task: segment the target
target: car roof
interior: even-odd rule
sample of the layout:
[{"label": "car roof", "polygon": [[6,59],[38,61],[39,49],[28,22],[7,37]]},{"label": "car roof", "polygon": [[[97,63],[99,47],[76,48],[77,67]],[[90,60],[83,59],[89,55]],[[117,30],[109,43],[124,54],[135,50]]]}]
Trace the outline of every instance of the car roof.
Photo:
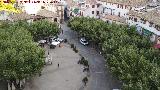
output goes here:
[{"label": "car roof", "polygon": [[86,41],[86,38],[84,37],[80,39]]}]

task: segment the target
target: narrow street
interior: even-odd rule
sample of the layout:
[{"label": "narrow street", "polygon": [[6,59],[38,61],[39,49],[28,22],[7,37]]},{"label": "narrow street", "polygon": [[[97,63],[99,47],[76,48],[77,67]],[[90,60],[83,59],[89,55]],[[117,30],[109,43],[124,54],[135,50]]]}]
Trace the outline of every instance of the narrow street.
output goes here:
[{"label": "narrow street", "polygon": [[69,43],[76,45],[76,46],[78,49],[80,54],[83,56],[89,61],[91,74],[89,80],[89,82],[87,86],[86,90],[109,90],[116,89],[120,88],[120,82],[116,79],[113,77],[112,76],[108,69],[106,69],[105,64],[105,59],[94,49],[89,46],[85,46],[81,45],[77,37],[77,36],[76,32],[72,31],[69,27],[67,27],[66,23],[65,23],[61,25],[63,30],[63,34],[60,34],[59,37],[62,38],[67,39]]}]

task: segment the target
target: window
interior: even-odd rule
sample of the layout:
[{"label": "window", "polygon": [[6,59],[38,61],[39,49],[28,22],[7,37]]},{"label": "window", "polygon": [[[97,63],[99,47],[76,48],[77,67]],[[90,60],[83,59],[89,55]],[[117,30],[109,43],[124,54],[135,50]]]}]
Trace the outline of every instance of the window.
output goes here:
[{"label": "window", "polygon": [[94,11],[92,11],[92,14],[94,14]]},{"label": "window", "polygon": [[57,18],[54,18],[54,22],[57,22]]},{"label": "window", "polygon": [[129,17],[129,20],[131,20],[131,17]]},{"label": "window", "polygon": [[146,20],[145,21],[144,19],[143,24],[146,24]]},{"label": "window", "polygon": [[125,5],[125,9],[127,9],[127,5]]},{"label": "window", "polygon": [[123,5],[119,5],[121,6],[119,7],[123,9]]},{"label": "window", "polygon": [[152,27],[153,25],[153,23],[151,21],[149,24],[149,27]]},{"label": "window", "polygon": [[134,21],[137,22],[137,18],[134,18]]},{"label": "window", "polygon": [[118,12],[118,16],[120,17],[120,12]]},{"label": "window", "polygon": [[96,7],[94,6],[96,5],[92,5],[92,8]]},{"label": "window", "polygon": [[117,8],[119,8],[119,4],[118,3]]},{"label": "window", "polygon": [[99,11],[97,11],[97,15],[99,15]]},{"label": "window", "polygon": [[159,31],[160,31],[160,26],[156,25],[155,24],[155,28]]},{"label": "window", "polygon": [[86,7],[89,7],[89,5],[86,5]]},{"label": "window", "polygon": [[97,4],[97,8],[101,5]]}]

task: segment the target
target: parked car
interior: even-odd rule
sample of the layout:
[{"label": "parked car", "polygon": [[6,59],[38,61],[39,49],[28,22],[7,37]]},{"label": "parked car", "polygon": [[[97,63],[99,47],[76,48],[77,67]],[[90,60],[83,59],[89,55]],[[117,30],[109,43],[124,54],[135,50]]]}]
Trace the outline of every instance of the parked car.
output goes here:
[{"label": "parked car", "polygon": [[80,43],[84,45],[88,45],[89,44],[85,37],[81,38],[80,39]]},{"label": "parked car", "polygon": [[60,41],[56,40],[52,40],[51,44],[50,42],[50,47],[51,49],[54,48],[61,43]]},{"label": "parked car", "polygon": [[47,41],[45,40],[40,40],[39,42],[38,40],[38,45],[42,47],[44,47],[44,46]]},{"label": "parked car", "polygon": [[57,38],[58,41],[63,42],[64,40],[65,39]]},{"label": "parked car", "polygon": [[56,40],[53,40],[51,43],[51,44],[56,46],[60,44],[60,41]]},{"label": "parked car", "polygon": [[44,44],[48,41],[44,40],[37,41],[39,42],[37,43],[41,44],[39,43]]},{"label": "parked car", "polygon": [[50,42],[56,41],[63,42],[65,40],[57,37],[52,37],[51,39],[50,37]]}]

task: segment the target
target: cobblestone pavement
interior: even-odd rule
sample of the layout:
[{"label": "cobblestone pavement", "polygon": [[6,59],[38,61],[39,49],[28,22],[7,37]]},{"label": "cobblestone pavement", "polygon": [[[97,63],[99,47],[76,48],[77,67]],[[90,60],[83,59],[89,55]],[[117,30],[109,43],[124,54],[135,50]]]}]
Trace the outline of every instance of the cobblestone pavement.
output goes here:
[{"label": "cobblestone pavement", "polygon": [[[57,47],[54,49],[49,50],[49,54],[50,54],[53,60],[52,61],[53,64],[51,65],[46,65],[42,72],[42,76],[38,77],[40,76],[33,77],[33,79],[31,81],[27,82],[26,86],[24,90],[79,90],[79,89],[82,85],[82,79],[84,76],[84,74],[82,70],[82,66],[78,65],[77,62],[80,58],[80,56],[73,51],[70,47],[71,46],[67,44],[63,44],[62,43],[63,47]],[[48,49],[46,49],[46,54],[48,54]],[[59,69],[58,66],[58,62],[59,64]]]}]

